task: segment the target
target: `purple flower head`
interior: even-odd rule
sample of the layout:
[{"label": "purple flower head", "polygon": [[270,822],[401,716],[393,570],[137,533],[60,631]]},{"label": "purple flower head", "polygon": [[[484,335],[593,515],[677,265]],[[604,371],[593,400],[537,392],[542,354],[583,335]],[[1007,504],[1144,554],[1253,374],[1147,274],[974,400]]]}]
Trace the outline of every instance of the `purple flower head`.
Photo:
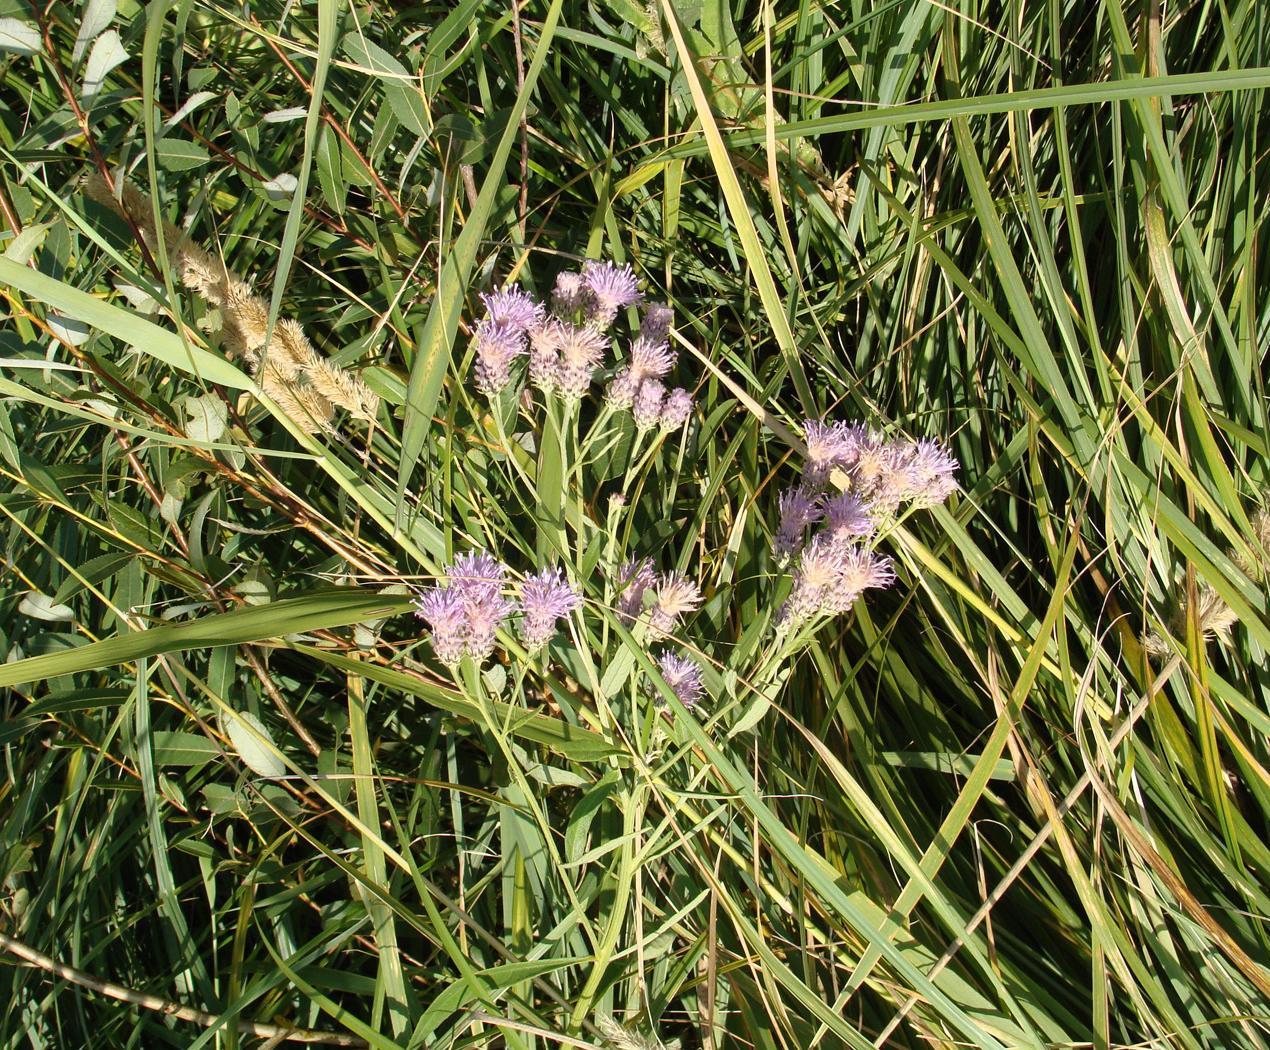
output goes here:
[{"label": "purple flower head", "polygon": [[816,485],[823,485],[832,470],[845,464],[850,456],[851,447],[843,424],[818,420],[805,420],[803,428],[807,451],[805,471],[809,481]]},{"label": "purple flower head", "polygon": [[832,543],[824,535],[817,535],[803,550],[790,594],[782,611],[781,622],[796,625],[825,612],[835,600],[834,592],[840,584],[844,563],[844,549]]},{"label": "purple flower head", "polygon": [[466,655],[482,663],[494,650],[497,630],[515,610],[515,604],[501,594],[506,567],[485,552],[468,552],[457,557],[446,571],[444,584],[429,589],[415,602],[417,615],[428,622],[431,628],[433,647],[439,659],[452,667]]},{"label": "purple flower head", "polygon": [[802,548],[807,528],[816,522],[821,517],[820,497],[802,485],[783,491],[779,497],[780,521],[774,541],[774,552],[778,558],[785,558],[797,553]]},{"label": "purple flower head", "polygon": [[652,561],[647,559],[629,559],[620,569],[618,575],[619,596],[617,607],[619,614],[623,621],[629,623],[642,611],[644,593],[656,583],[657,578]]},{"label": "purple flower head", "polygon": [[829,614],[839,614],[848,611],[867,589],[888,587],[894,582],[895,576],[890,559],[859,547],[845,549],[838,585],[828,595],[822,611]]},{"label": "purple flower head", "polygon": [[571,317],[586,306],[590,293],[580,273],[569,271],[562,271],[556,278],[552,295],[552,303],[555,313],[562,317]]},{"label": "purple flower head", "polygon": [[495,324],[507,326],[518,333],[523,333],[541,321],[545,311],[542,305],[536,301],[533,297],[518,286],[512,287],[489,294],[481,294],[480,298],[486,310],[486,320]]},{"label": "purple flower head", "polygon": [[456,557],[453,563],[446,571],[446,581],[467,608],[491,602],[500,596],[505,579],[506,567],[485,551],[464,553]]},{"label": "purple flower head", "polygon": [[666,396],[661,412],[660,425],[663,430],[675,430],[687,423],[692,414],[693,402],[691,395],[683,388],[675,388]]},{"label": "purple flower head", "polygon": [[704,599],[696,582],[678,573],[668,573],[657,576],[654,592],[655,601],[649,617],[649,638],[663,637],[669,634],[682,616],[695,611],[702,603]]},{"label": "purple flower head", "polygon": [[870,449],[882,445],[882,435],[862,423],[841,423],[840,428],[840,442],[846,468],[850,469],[856,466],[860,458]]},{"label": "purple flower head", "polygon": [[909,445],[903,442],[886,442],[881,434],[868,430],[862,426],[852,428],[850,441],[852,445],[851,461],[849,465],[853,484],[859,491],[876,493],[881,490],[894,492],[903,487]]},{"label": "purple flower head", "polygon": [[500,595],[495,595],[467,605],[465,610],[468,622],[467,652],[479,665],[494,652],[497,631],[516,610],[516,603]]},{"label": "purple flower head", "polygon": [[579,399],[586,393],[596,371],[602,363],[608,342],[602,333],[592,328],[575,326],[564,322],[560,330],[559,359],[554,380],[561,395],[568,399]]},{"label": "purple flower head", "polygon": [[657,661],[660,672],[667,685],[682,704],[690,710],[696,708],[705,692],[702,668],[696,661],[680,656],[669,651],[663,651],[658,657]]},{"label": "purple flower head", "polygon": [[823,506],[823,514],[827,533],[833,543],[848,543],[873,534],[877,526],[870,513],[870,506],[855,494],[843,493],[826,500]]},{"label": "purple flower head", "polygon": [[654,342],[641,334],[632,341],[629,357],[629,367],[631,374],[641,380],[651,378],[662,378],[669,372],[675,361],[676,355],[666,342]]},{"label": "purple flower head", "polygon": [[590,295],[588,324],[600,329],[608,329],[620,310],[639,302],[641,297],[635,275],[629,265],[618,266],[607,262],[588,261],[583,267],[582,279]]},{"label": "purple flower head", "polygon": [[655,302],[650,302],[645,305],[638,336],[654,344],[667,342],[673,315],[671,308],[666,304]]},{"label": "purple flower head", "polygon": [[439,660],[450,666],[457,665],[467,648],[468,632],[468,621],[463,605],[458,595],[450,588],[432,587],[425,591],[415,602],[416,615],[428,623],[431,630],[433,648]]},{"label": "purple flower head", "polygon": [[544,647],[555,633],[557,621],[577,608],[581,602],[580,596],[566,580],[559,569],[548,569],[525,579],[521,591],[521,605],[524,616],[521,625],[521,635],[527,648],[532,652]]},{"label": "purple flower head", "polygon": [[849,548],[843,559],[841,581],[845,590],[855,590],[862,592],[867,589],[884,588],[891,586],[896,578],[891,559],[861,547]]},{"label": "purple flower head", "polygon": [[893,515],[904,501],[915,498],[922,486],[915,474],[918,451],[917,444],[901,440],[889,442],[877,442],[863,449],[852,474],[853,484],[856,490],[867,495],[874,518],[883,521]]},{"label": "purple flower head", "polygon": [[867,589],[889,587],[896,577],[890,559],[861,547],[839,543],[824,535],[817,535],[804,550],[789,598],[782,612],[782,622],[796,625],[818,615],[834,615],[847,612]]},{"label": "purple flower head", "polygon": [[637,429],[643,431],[659,425],[665,392],[664,385],[658,380],[649,379],[641,382],[634,399],[632,409]]},{"label": "purple flower head", "polygon": [[512,362],[525,351],[524,331],[509,324],[486,318],[479,322],[474,330],[473,343],[476,354],[475,376],[478,388],[488,395],[496,394],[506,387],[510,381],[510,370]]},{"label": "purple flower head", "polygon": [[642,381],[634,376],[629,368],[622,368],[611,380],[606,391],[606,399],[613,408],[630,411]]},{"label": "purple flower head", "polygon": [[549,394],[555,392],[559,365],[559,352],[564,339],[564,326],[557,318],[550,318],[530,329],[529,374],[531,384]]},{"label": "purple flower head", "polygon": [[804,433],[807,447],[806,474],[809,482],[817,486],[825,484],[834,469],[841,469],[866,486],[871,483],[869,463],[885,446],[880,437],[862,424],[851,424],[808,419],[804,424]]},{"label": "purple flower head", "polygon": [[955,475],[959,465],[943,445],[934,440],[924,439],[916,442],[909,464],[910,498],[917,507],[932,507],[943,503],[958,487]]}]

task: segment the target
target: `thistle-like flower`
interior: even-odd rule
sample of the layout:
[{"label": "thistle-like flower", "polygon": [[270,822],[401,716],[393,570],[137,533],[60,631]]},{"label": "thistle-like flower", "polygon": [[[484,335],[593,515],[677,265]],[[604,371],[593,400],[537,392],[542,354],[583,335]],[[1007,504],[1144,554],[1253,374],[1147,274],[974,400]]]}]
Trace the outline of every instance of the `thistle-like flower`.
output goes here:
[{"label": "thistle-like flower", "polygon": [[699,586],[693,581],[679,573],[666,573],[657,577],[654,589],[654,603],[649,616],[649,638],[663,637],[671,633],[681,617],[694,611],[702,605],[703,598]]},{"label": "thistle-like flower", "polygon": [[671,308],[665,304],[657,302],[650,302],[645,305],[638,336],[654,344],[667,342],[673,315]]},{"label": "thistle-like flower", "polygon": [[439,659],[452,667],[465,656],[470,656],[479,664],[491,655],[495,647],[497,631],[516,610],[516,604],[502,594],[507,567],[485,552],[468,552],[458,556],[446,570],[442,583],[427,590],[415,603],[417,615],[428,622],[431,628],[433,647]]},{"label": "thistle-like flower", "polygon": [[531,384],[545,393],[551,394],[556,391],[559,366],[559,351],[564,339],[562,322],[553,317],[529,329],[529,376]]},{"label": "thistle-like flower", "polygon": [[515,610],[515,605],[501,594],[506,568],[486,552],[469,552],[459,556],[446,571],[444,584],[429,589],[416,602],[416,613],[431,626],[433,647],[439,659],[452,667],[466,655],[481,663],[493,652],[497,630]]},{"label": "thistle-like flower", "polygon": [[610,406],[619,410],[630,410],[633,405],[641,383],[639,379],[634,376],[629,368],[623,368],[617,372],[606,388],[606,399]]},{"label": "thistle-like flower", "polygon": [[773,546],[774,553],[778,559],[784,559],[796,554],[802,549],[807,529],[821,518],[820,497],[802,485],[783,491],[778,499],[780,519]]},{"label": "thistle-like flower", "polygon": [[567,581],[559,569],[548,569],[526,578],[521,589],[521,606],[523,613],[520,632],[527,649],[534,652],[544,647],[555,633],[558,621],[578,607],[581,602],[580,596]]},{"label": "thistle-like flower", "polygon": [[466,651],[468,636],[468,621],[464,606],[460,598],[451,588],[434,587],[429,589],[415,601],[416,616],[428,623],[431,631],[433,648],[438,659],[450,667],[458,664]]},{"label": "thistle-like flower", "polygon": [[[777,624],[789,628],[818,616],[845,613],[867,590],[891,586],[895,579],[893,563],[864,545],[906,500],[925,508],[941,502],[958,487],[954,477],[958,462],[936,441],[889,440],[864,425],[810,419],[805,421],[806,461],[803,483],[780,496],[781,521],[774,542],[775,553],[782,558],[802,551],[789,596],[780,613]],[[835,469],[845,474],[844,491],[829,498],[821,495]],[[825,527],[803,547],[807,528],[822,519]]]},{"label": "thistle-like flower", "polygon": [[691,395],[684,388],[675,388],[666,397],[661,410],[660,423],[661,428],[668,431],[677,429],[684,425],[691,417],[693,402]]},{"label": "thistle-like flower", "polygon": [[826,500],[823,505],[823,517],[825,524],[825,533],[833,543],[853,543],[876,532],[876,524],[870,513],[870,507],[863,499],[852,493],[842,493]]},{"label": "thistle-like flower", "polygon": [[555,384],[560,394],[567,399],[580,399],[588,390],[593,377],[602,362],[608,343],[602,333],[593,328],[575,326],[566,322],[560,325],[559,336],[558,362],[556,368]]},{"label": "thistle-like flower", "polygon": [[552,295],[552,304],[554,312],[560,317],[572,317],[586,306],[590,294],[581,273],[563,270],[556,278]]},{"label": "thistle-like flower", "polygon": [[482,663],[494,652],[497,631],[516,610],[515,603],[499,594],[465,602],[464,607],[468,625],[467,652],[478,664]]},{"label": "thistle-like flower", "polygon": [[544,307],[531,295],[518,286],[512,287],[492,293],[482,293],[480,298],[487,311],[486,319],[494,324],[504,326],[520,334],[524,333],[542,320],[545,312]]},{"label": "thistle-like flower", "polygon": [[448,585],[457,592],[467,605],[488,601],[500,595],[505,581],[506,567],[485,551],[474,552],[458,555],[445,574]]},{"label": "thistle-like flower", "polygon": [[661,379],[668,373],[675,363],[676,355],[666,342],[650,340],[641,333],[632,342],[630,350],[628,367],[631,374],[639,380],[654,378]]},{"label": "thistle-like flower", "polygon": [[942,504],[958,487],[955,475],[959,464],[943,445],[934,440],[922,439],[915,444],[908,467],[909,479],[909,497],[915,506],[921,508],[932,507]]},{"label": "thistle-like flower", "polygon": [[889,443],[879,434],[859,425],[851,427],[853,437],[848,439],[853,449],[849,456],[850,461],[848,465],[854,487],[859,491],[877,494],[882,493],[889,501],[892,493],[902,492],[906,481],[906,466],[907,448],[903,442]]},{"label": "thistle-like flower", "polygon": [[674,694],[685,707],[691,710],[696,708],[705,692],[702,667],[695,661],[664,650],[657,658],[658,667],[664,680]]},{"label": "thistle-like flower", "polygon": [[602,330],[610,326],[620,310],[639,302],[641,297],[635,275],[629,265],[618,266],[607,262],[588,261],[583,267],[582,280],[590,294],[587,308],[589,325]]},{"label": "thistle-like flower", "polygon": [[477,387],[488,395],[494,395],[502,391],[511,380],[511,363],[525,352],[524,330],[512,323],[493,320],[489,316],[477,324],[474,334],[473,343],[477,358],[475,372]]},{"label": "thistle-like flower", "polygon": [[865,549],[836,543],[824,535],[817,535],[804,549],[790,595],[780,617],[780,623],[796,626],[818,615],[832,615],[847,612],[866,589],[889,586],[895,579],[890,560]]},{"label": "thistle-like flower", "polygon": [[826,612],[839,613],[848,611],[865,590],[892,586],[896,578],[890,558],[877,554],[862,547],[849,547],[844,551],[838,585],[826,606]]},{"label": "thistle-like flower", "polygon": [[632,411],[637,430],[644,431],[660,425],[665,389],[660,380],[650,379],[642,381],[637,390],[632,407]]},{"label": "thistle-like flower", "polygon": [[839,581],[843,565],[843,550],[827,541],[824,537],[816,536],[803,550],[790,594],[782,611],[781,621],[795,626],[824,611],[830,600],[831,593]]},{"label": "thistle-like flower", "polygon": [[833,468],[845,468],[851,464],[856,448],[850,428],[841,423],[810,419],[805,421],[803,426],[806,449],[806,463],[805,472],[808,483],[818,486],[825,484]]},{"label": "thistle-like flower", "polygon": [[652,559],[629,559],[620,569],[618,575],[619,594],[617,608],[620,618],[627,623],[633,622],[643,608],[644,594],[658,581]]}]

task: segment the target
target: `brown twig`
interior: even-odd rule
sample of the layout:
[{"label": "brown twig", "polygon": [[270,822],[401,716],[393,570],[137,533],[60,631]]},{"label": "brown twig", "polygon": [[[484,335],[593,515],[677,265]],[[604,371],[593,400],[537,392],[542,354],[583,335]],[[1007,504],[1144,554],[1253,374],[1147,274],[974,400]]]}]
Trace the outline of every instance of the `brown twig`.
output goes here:
[{"label": "brown twig", "polygon": [[[24,961],[57,977],[102,995],[208,1028],[228,1024],[221,1017],[101,979],[58,961],[5,934],[0,933],[0,947]],[[343,1047],[363,1047],[367,1045],[363,1040],[350,1034],[326,1032],[241,1020],[232,1023],[238,1032],[257,1036],[264,1039]]]},{"label": "brown twig", "polygon": [[[334,131],[361,163],[374,182],[376,187],[401,220],[408,220],[406,211],[381,178],[376,170],[366,159],[348,133],[334,116],[323,106],[321,110],[321,117]],[[311,96],[313,87],[273,38],[261,30],[261,36],[288,70]],[[253,17],[252,22],[260,28]]]},{"label": "brown twig", "polygon": [[[520,159],[518,217],[522,241],[525,237],[527,219],[528,169],[528,124],[527,115],[522,113],[519,127],[520,147]],[[513,35],[518,95],[523,94],[524,84],[524,66],[521,24],[519,14],[521,0],[512,0],[511,9],[513,24]]]},{"label": "brown twig", "polygon": [[264,691],[268,694],[280,712],[296,734],[315,757],[321,755],[321,748],[297,716],[271,678],[266,667],[253,646],[243,645],[240,650],[256,674]]}]

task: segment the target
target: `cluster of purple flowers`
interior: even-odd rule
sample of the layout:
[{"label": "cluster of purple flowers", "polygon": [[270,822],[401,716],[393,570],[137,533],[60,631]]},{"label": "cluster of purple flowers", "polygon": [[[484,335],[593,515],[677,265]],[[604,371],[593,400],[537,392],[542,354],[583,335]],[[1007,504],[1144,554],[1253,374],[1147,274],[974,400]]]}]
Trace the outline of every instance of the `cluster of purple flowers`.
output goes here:
[{"label": "cluster of purple flowers", "polygon": [[[473,338],[476,384],[487,395],[496,396],[513,383],[513,365],[518,357],[527,355],[529,384],[548,394],[575,401],[583,398],[603,366],[610,343],[608,331],[622,310],[643,300],[631,267],[590,260],[579,272],[566,271],[557,276],[549,310],[518,286],[480,297],[487,313],[476,325]],[[615,373],[607,388],[609,404],[632,413],[639,429],[678,429],[692,416],[693,400],[684,388],[667,389],[664,380],[677,358],[669,343],[671,309],[662,303],[646,303],[640,328],[630,347],[626,364]]]},{"label": "cluster of purple flowers", "polygon": [[644,612],[646,595],[651,595],[652,599],[647,612],[647,636],[651,641],[669,635],[682,617],[695,611],[702,604],[703,596],[698,585],[694,581],[679,573],[657,573],[650,559],[632,559],[624,564],[619,571],[618,583],[621,590],[617,605],[618,614],[626,623],[632,623]]},{"label": "cluster of purple flowers", "polygon": [[649,303],[645,308],[639,332],[631,343],[626,364],[618,371],[608,385],[606,396],[609,404],[617,409],[632,412],[638,430],[645,431],[657,427],[666,430],[678,429],[690,418],[693,405],[691,395],[683,388],[667,389],[664,379],[673,367],[677,356],[669,341],[671,309],[663,303]]},{"label": "cluster of purple flowers", "polygon": [[[779,496],[780,520],[774,542],[775,555],[782,560],[798,559],[793,588],[780,617],[782,623],[795,626],[818,615],[832,615],[848,611],[867,589],[889,587],[895,578],[891,560],[874,552],[868,544],[881,526],[894,517],[903,504],[927,508],[944,502],[958,488],[955,476],[958,463],[938,441],[889,440],[864,425],[809,419],[803,426],[807,452],[802,480]],[[844,491],[831,496],[825,492],[834,473],[841,472]]]},{"label": "cluster of purple flowers", "polygon": [[520,635],[527,649],[533,652],[542,649],[554,635],[558,621],[580,605],[580,596],[557,569],[548,569],[526,578],[521,585],[519,604],[505,595],[507,567],[486,552],[469,552],[458,556],[446,570],[443,581],[425,592],[416,600],[416,614],[428,623],[434,651],[441,662],[454,667],[467,655],[480,664],[494,652],[497,630],[517,611],[521,612]]},{"label": "cluster of purple flowers", "polygon": [[938,441],[925,439],[914,442],[903,439],[889,440],[862,424],[807,420],[804,425],[807,454],[804,483],[814,489],[823,488],[835,470],[843,473],[847,482],[847,490],[870,507],[875,516],[882,518],[895,513],[906,501],[918,507],[930,507],[943,503],[958,487],[954,476],[958,463]]}]

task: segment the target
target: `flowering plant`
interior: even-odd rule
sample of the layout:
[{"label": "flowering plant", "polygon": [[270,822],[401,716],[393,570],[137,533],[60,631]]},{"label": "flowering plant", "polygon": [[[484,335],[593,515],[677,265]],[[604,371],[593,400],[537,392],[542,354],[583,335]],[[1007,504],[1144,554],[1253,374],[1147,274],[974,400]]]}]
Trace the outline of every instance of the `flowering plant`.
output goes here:
[{"label": "flowering plant", "polygon": [[[746,711],[732,728],[753,724],[776,698],[788,659],[827,618],[847,613],[868,591],[892,586],[898,578],[892,560],[878,549],[905,511],[939,505],[956,489],[956,461],[937,441],[889,439],[863,425],[825,420],[804,421],[805,461],[801,477],[778,494],[779,521],[771,541],[774,563],[763,621],[769,638],[748,666],[709,643],[693,617],[707,602],[702,580],[682,566],[663,570],[639,545],[631,484],[676,432],[687,441],[693,414],[693,396],[683,387],[667,389],[666,380],[677,363],[669,305],[644,301],[632,268],[600,261],[558,275],[548,303],[518,285],[479,296],[484,312],[472,328],[473,381],[515,477],[531,488],[545,476],[593,506],[607,493],[608,514],[602,529],[579,513],[568,519],[539,507],[539,565],[513,586],[511,568],[485,549],[459,554],[415,604],[439,661],[457,671],[468,658],[473,672],[496,654],[499,633],[519,617],[517,631],[504,634],[508,661],[558,660],[576,681],[590,680],[606,694],[630,682],[637,652],[655,708],[673,696],[686,711],[701,711],[705,697],[746,685]],[[591,579],[567,573],[548,552],[597,569]],[[638,323],[624,340],[615,337],[618,318],[642,305]],[[563,634],[558,625],[587,608],[602,626],[598,633],[578,620]],[[605,385],[602,403],[589,406],[587,396],[597,383]],[[714,594],[715,617],[725,612],[723,592]],[[588,540],[602,549],[597,560],[584,549]],[[638,690],[631,697],[633,715],[638,712]],[[635,494],[656,496],[641,485]]]}]

